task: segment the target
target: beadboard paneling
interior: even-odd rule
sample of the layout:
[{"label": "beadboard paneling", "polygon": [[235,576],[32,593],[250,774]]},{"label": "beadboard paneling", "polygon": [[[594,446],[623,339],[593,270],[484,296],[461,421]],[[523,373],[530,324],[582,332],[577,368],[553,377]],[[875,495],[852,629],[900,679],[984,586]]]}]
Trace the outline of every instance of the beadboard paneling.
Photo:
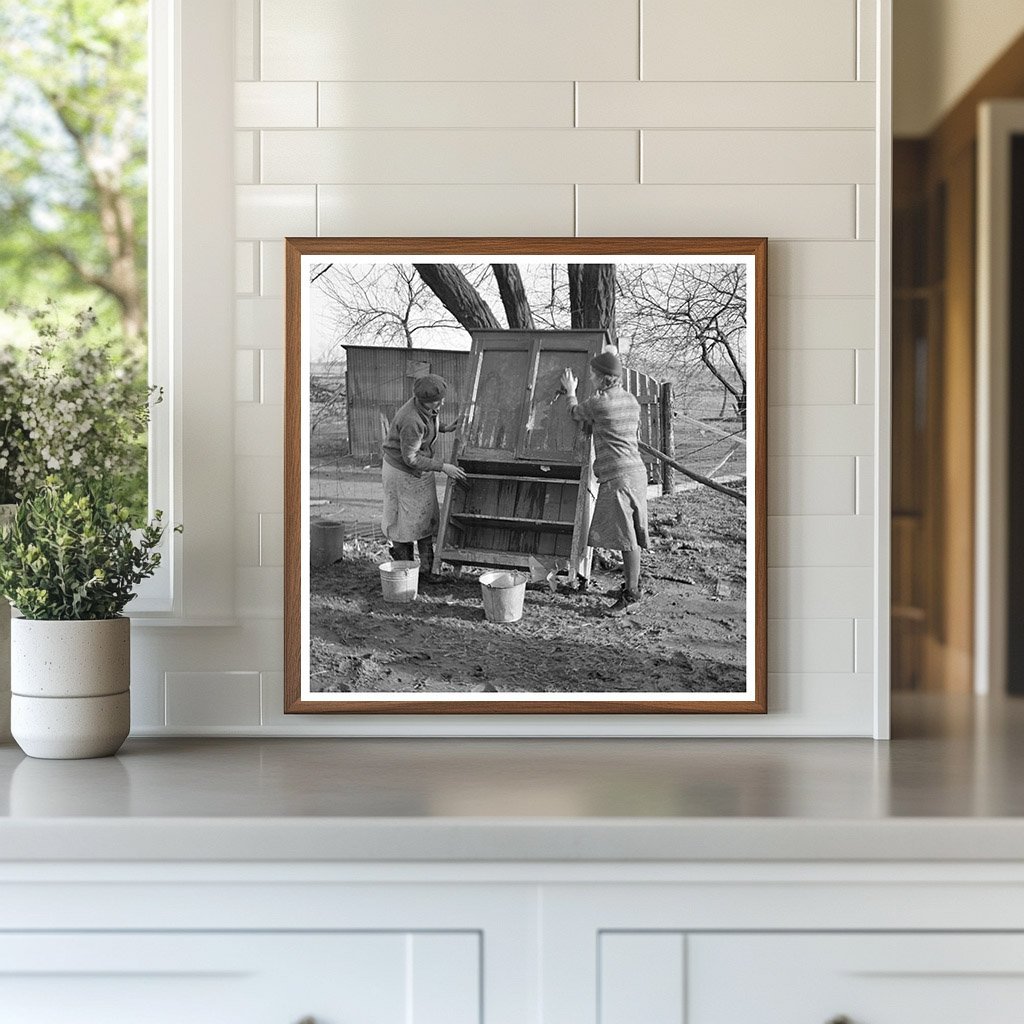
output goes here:
[{"label": "beadboard paneling", "polygon": [[584,79],[627,80],[637,78],[638,0],[592,0],[582,9],[577,0],[520,0],[513,4],[481,3],[477,0],[372,0],[260,0],[262,53],[261,71],[263,80],[431,81],[547,81]]},{"label": "beadboard paneling", "polygon": [[[765,236],[771,238],[852,239],[855,233],[853,185],[822,184],[812,185],[727,185],[723,184],[679,185],[658,184],[610,185],[581,184],[578,191],[579,235],[648,235],[653,236],[746,235]],[[776,250],[773,246],[770,282],[774,279]]]},{"label": "beadboard paneling", "polygon": [[805,0],[772,0],[758,3],[747,0],[716,0],[712,3],[681,3],[677,0],[643,0],[643,78],[651,80],[742,81],[850,81],[856,76],[856,0],[816,0],[811,8]]},{"label": "beadboard paneling", "polygon": [[571,236],[574,232],[574,189],[572,185],[324,185],[319,187],[319,215],[322,235],[330,235],[532,235]]},{"label": "beadboard paneling", "polygon": [[637,177],[639,142],[637,133],[628,131],[520,130],[465,130],[379,131],[322,129],[314,131],[266,131],[262,133],[261,174],[263,183],[296,185],[307,180],[323,184],[356,183],[426,183],[445,184],[611,182],[635,181]]},{"label": "beadboard paneling", "polygon": [[574,126],[574,87],[571,81],[553,82],[322,82],[319,86],[319,128],[570,128]]},{"label": "beadboard paneling", "polygon": [[641,82],[580,82],[578,89],[579,126],[593,128],[641,128],[732,129],[799,128],[874,129],[874,87],[870,83],[777,81],[773,82],[645,81]]}]

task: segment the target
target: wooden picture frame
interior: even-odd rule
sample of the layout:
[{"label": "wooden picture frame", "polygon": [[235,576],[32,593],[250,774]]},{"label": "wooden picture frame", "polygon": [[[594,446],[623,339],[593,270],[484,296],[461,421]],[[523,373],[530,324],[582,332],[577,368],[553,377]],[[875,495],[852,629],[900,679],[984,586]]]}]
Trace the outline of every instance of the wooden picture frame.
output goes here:
[{"label": "wooden picture frame", "polygon": [[[767,711],[766,447],[767,427],[767,240],[758,238],[409,238],[286,238],[285,451],[285,712],[343,714],[598,714],[763,713]],[[588,546],[596,493],[593,427],[573,421],[560,375],[566,364],[580,380],[579,399],[588,398],[590,360],[610,345],[624,367],[620,386],[635,396],[649,501],[649,550],[641,554],[642,598],[621,617],[606,616],[620,572],[616,554]],[[469,475],[463,480],[446,479],[432,563],[423,549],[419,571],[441,578],[409,604],[385,603],[377,563],[393,557],[379,520],[385,476],[403,488],[416,473],[394,480],[395,450],[382,467],[380,448],[399,406],[426,372],[451,382],[438,423],[452,410],[455,440],[439,432],[434,455]],[[480,571],[531,574],[521,620],[507,623],[485,619]],[[597,451],[611,451],[599,432]],[[390,522],[392,546],[400,529]]]}]

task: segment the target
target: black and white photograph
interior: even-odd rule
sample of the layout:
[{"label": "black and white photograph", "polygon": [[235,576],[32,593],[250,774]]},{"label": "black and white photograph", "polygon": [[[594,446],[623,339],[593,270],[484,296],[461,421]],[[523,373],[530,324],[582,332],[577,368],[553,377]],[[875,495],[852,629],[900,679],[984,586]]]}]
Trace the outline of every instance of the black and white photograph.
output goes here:
[{"label": "black and white photograph", "polygon": [[288,243],[286,626],[289,711],[648,713],[764,710],[764,539],[764,241],[757,239],[533,239],[385,240],[291,239]]}]

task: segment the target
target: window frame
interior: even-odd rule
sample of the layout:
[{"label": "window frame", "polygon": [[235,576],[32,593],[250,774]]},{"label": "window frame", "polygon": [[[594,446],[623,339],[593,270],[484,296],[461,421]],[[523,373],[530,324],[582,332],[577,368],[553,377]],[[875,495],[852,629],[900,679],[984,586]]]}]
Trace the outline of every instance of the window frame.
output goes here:
[{"label": "window frame", "polygon": [[163,510],[165,524],[185,526],[181,535],[169,529],[162,546],[162,565],[125,610],[140,625],[233,625],[235,612],[233,320],[234,244],[233,101],[234,6],[231,0],[150,0],[149,55],[149,382],[163,389],[163,401],[155,406],[149,430],[149,508]]}]

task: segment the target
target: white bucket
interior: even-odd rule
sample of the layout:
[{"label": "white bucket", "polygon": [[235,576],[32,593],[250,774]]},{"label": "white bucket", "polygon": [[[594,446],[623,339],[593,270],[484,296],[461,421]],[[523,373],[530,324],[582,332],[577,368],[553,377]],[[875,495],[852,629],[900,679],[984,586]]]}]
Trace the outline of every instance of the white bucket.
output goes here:
[{"label": "white bucket", "polygon": [[481,575],[480,579],[483,604],[486,619],[491,622],[504,623],[519,621],[522,617],[526,584],[528,577],[522,573],[506,571],[491,571]]},{"label": "white bucket", "polygon": [[408,603],[417,599],[419,563],[413,561],[396,560],[379,563],[379,570],[384,601],[390,603]]}]

